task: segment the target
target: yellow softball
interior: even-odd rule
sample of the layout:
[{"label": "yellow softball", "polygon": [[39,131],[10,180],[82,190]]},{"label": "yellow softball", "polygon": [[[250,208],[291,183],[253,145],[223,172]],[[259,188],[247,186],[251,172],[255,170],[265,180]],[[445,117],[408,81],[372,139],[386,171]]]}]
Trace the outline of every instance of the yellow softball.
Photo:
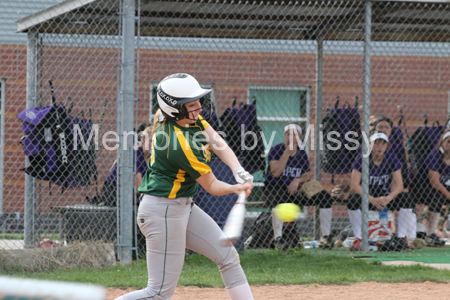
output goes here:
[{"label": "yellow softball", "polygon": [[279,219],[284,222],[293,222],[299,218],[301,210],[299,206],[295,204],[291,203],[283,203],[277,205],[274,210],[275,216]]}]

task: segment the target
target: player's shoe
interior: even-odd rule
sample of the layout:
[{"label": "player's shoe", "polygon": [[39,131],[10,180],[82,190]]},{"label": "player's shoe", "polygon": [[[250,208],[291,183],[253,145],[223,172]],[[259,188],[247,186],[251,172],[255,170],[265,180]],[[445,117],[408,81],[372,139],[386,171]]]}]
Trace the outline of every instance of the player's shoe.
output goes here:
[{"label": "player's shoe", "polygon": [[332,237],[328,235],[329,236],[325,236],[321,237],[321,238],[318,245],[319,248],[328,249],[332,249],[334,245]]},{"label": "player's shoe", "polygon": [[281,237],[277,237],[274,241],[275,248],[286,251],[289,247],[289,243],[288,243],[280,236]]},{"label": "player's shoe", "polygon": [[425,240],[427,235],[426,236],[426,232],[418,231],[416,233],[416,238],[419,239]]},{"label": "player's shoe", "polygon": [[416,248],[416,246],[414,244],[410,243],[406,236],[402,238],[399,238],[400,242],[399,240],[400,249],[403,251],[408,249],[411,250],[417,249]]},{"label": "player's shoe", "polygon": [[344,230],[341,231],[337,237],[336,241],[335,242],[334,246],[339,247],[343,247],[344,242],[348,237],[350,234],[351,227],[347,226]]},{"label": "player's shoe", "polygon": [[409,245],[409,243],[405,237],[401,237],[393,236],[391,239],[386,241],[378,246],[378,251],[384,252],[399,251],[411,250],[414,249],[414,245]]},{"label": "player's shoe", "polygon": [[361,249],[361,245],[362,241],[360,238],[355,238],[351,246],[349,247],[350,251],[359,251]]},{"label": "player's shoe", "polygon": [[436,236],[434,233],[426,237],[425,241],[427,246],[434,247],[440,247],[445,245],[445,241],[442,239]]}]

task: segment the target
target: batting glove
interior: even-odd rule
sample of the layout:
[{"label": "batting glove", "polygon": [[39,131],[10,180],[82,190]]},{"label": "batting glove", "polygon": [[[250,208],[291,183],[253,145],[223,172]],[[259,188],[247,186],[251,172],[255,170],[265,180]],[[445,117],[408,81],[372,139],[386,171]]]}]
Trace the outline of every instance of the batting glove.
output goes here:
[{"label": "batting glove", "polygon": [[246,183],[251,183],[249,184],[253,185],[253,177],[249,172],[245,171],[243,167],[240,167],[233,172],[233,173],[237,182],[237,183],[241,184]]}]

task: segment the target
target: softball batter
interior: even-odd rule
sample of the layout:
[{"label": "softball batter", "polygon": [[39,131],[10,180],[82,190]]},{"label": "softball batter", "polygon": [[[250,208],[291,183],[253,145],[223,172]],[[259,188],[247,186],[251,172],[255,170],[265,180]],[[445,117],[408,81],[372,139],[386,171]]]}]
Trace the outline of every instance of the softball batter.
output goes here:
[{"label": "softball batter", "polygon": [[[203,97],[212,91],[201,88],[196,79],[188,74],[180,73],[168,76],[161,81],[157,89],[158,103],[165,119],[158,127],[152,138],[152,153],[147,171],[138,192],[145,194],[139,207],[137,219],[138,225],[146,238],[148,278],[147,288],[121,296],[116,300],[155,299],[169,299],[173,296],[183,265],[186,248],[206,256],[217,264],[226,288],[231,298],[235,300],[254,299],[240,263],[238,254],[234,247],[223,247],[219,239],[224,236],[221,229],[209,216],[193,203],[192,197],[196,194],[199,184],[209,193],[215,195],[237,194],[244,189],[250,195],[253,177],[243,169],[235,155],[225,142],[200,115]],[[238,184],[233,185],[217,180],[207,163],[210,159],[210,149],[233,170]]]}]

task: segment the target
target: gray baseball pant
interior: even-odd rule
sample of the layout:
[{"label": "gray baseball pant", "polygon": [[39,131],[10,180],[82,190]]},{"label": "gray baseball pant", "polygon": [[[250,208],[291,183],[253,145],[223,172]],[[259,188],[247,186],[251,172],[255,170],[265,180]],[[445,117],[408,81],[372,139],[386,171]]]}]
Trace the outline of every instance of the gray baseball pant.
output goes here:
[{"label": "gray baseball pant", "polygon": [[169,300],[173,295],[183,266],[186,248],[206,256],[217,264],[226,288],[231,288],[247,283],[246,278],[240,263],[238,254],[234,247],[221,245],[220,238],[225,235],[214,220],[192,202],[192,198],[185,197],[173,199],[144,195],[139,207],[137,218],[138,225],[146,238],[148,278],[148,286],[142,290],[129,293],[123,296],[123,300],[148,299]]}]

